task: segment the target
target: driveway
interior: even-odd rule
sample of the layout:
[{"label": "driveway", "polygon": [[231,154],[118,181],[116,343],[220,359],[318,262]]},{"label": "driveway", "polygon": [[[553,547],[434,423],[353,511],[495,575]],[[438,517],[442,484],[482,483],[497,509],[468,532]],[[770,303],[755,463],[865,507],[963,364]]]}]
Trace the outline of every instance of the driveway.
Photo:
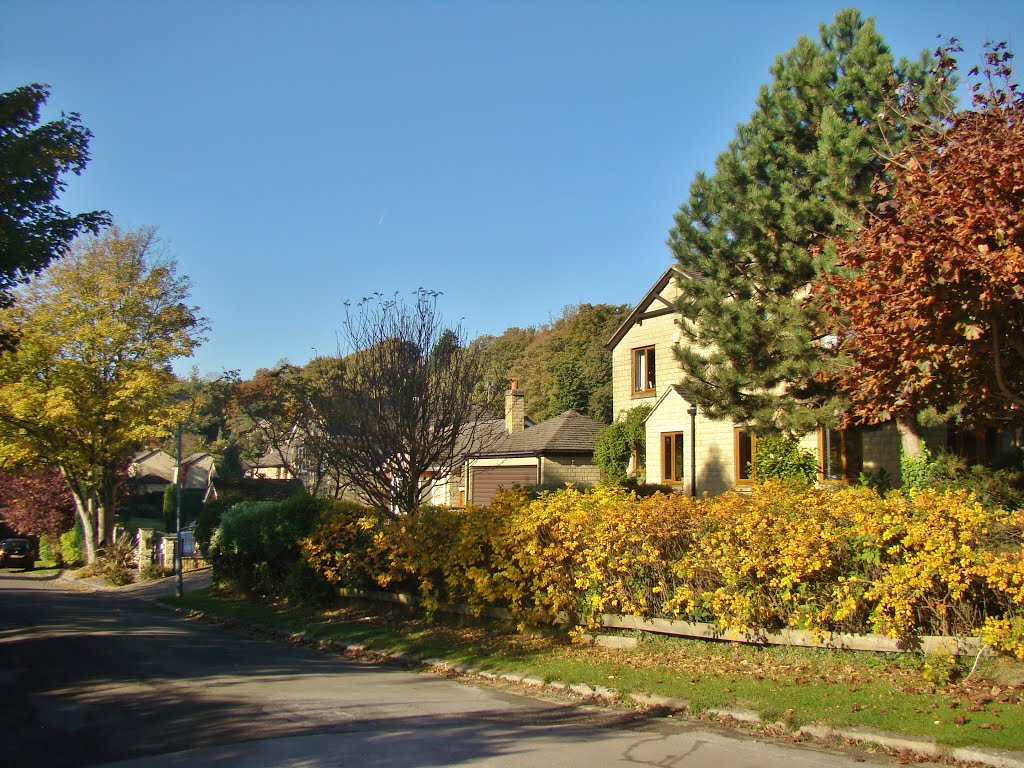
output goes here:
[{"label": "driveway", "polygon": [[501,768],[508,766],[620,766],[804,768],[860,765],[883,760],[867,754],[836,754],[801,745],[768,743],[696,724],[569,702],[545,702],[493,688],[468,685],[433,675],[357,662],[168,614],[148,601],[158,592],[174,593],[171,580],[116,591],[87,591],[35,575],[0,570],[0,706],[5,764],[55,767],[106,764],[129,766],[384,766],[391,768],[454,766]]}]

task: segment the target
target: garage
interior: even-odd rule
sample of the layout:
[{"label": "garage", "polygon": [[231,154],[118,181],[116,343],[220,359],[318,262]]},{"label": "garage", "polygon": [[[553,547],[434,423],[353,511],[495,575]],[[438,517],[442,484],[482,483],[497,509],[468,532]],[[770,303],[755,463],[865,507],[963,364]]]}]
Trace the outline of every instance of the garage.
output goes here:
[{"label": "garage", "polygon": [[490,504],[500,488],[508,489],[514,486],[530,486],[538,484],[538,467],[535,463],[531,465],[508,465],[488,467],[472,467],[471,472],[471,503],[480,506],[485,506]]}]

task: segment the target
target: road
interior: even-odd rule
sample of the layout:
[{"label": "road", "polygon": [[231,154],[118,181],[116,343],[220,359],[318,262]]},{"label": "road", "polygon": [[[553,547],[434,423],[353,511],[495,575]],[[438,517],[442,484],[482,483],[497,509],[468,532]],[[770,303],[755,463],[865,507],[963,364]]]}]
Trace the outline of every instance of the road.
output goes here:
[{"label": "road", "polygon": [[306,766],[414,768],[437,766],[511,767],[656,766],[667,768],[828,768],[885,762],[869,754],[834,754],[811,746],[771,743],[691,723],[565,701],[542,701],[491,687],[469,685],[430,674],[349,661],[334,655],[272,641],[171,614],[143,598],[155,590],[173,589],[167,581],[134,593],[77,591],[55,578],[0,570],[0,763],[51,767],[114,764],[121,766]]}]

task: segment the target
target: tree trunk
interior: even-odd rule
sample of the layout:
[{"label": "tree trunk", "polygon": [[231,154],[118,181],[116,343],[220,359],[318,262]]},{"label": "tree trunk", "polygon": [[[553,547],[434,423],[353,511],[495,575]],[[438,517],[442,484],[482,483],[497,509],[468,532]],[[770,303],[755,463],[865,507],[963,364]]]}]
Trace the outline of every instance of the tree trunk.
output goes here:
[{"label": "tree trunk", "polygon": [[96,532],[92,510],[91,500],[82,498],[76,490],[72,489],[78,519],[82,527],[86,564],[93,564],[97,558]]},{"label": "tree trunk", "polygon": [[898,414],[896,418],[896,424],[901,440],[902,455],[915,458],[921,455],[923,447],[922,429],[915,412],[905,411]]}]

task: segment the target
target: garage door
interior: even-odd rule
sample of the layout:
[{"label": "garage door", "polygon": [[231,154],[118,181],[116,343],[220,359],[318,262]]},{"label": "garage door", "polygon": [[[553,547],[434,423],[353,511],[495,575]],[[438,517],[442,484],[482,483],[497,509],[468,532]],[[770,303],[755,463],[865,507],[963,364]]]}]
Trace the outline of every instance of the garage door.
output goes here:
[{"label": "garage door", "polygon": [[527,465],[523,466],[477,467],[472,469],[472,496],[471,503],[482,506],[489,505],[500,488],[508,489],[516,485],[523,486],[532,486],[538,482],[537,475],[538,469],[536,465]]}]

